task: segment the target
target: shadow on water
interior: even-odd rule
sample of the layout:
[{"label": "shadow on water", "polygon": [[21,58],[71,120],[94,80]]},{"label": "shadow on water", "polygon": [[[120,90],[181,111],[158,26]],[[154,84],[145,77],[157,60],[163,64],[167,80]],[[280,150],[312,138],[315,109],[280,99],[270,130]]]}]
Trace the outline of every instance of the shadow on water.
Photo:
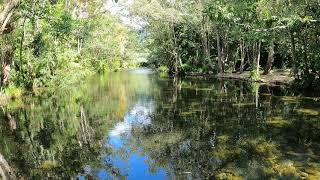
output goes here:
[{"label": "shadow on water", "polygon": [[88,178],[109,179],[263,179],[288,179],[315,178],[320,177],[320,99],[315,97],[291,96],[294,94],[288,88],[263,86],[236,81],[221,81],[203,78],[173,79],[160,78],[149,70],[141,69],[133,71],[112,73],[89,79],[87,83],[65,90],[43,93],[17,101],[2,103],[0,130],[0,178],[12,176],[39,179],[46,177],[55,178],[72,178],[84,179]]}]

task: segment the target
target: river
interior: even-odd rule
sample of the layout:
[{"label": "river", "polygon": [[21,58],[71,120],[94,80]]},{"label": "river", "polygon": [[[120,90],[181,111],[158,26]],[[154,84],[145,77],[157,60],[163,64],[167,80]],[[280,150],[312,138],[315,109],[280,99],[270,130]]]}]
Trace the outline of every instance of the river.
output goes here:
[{"label": "river", "polygon": [[115,72],[89,78],[84,82],[67,88],[27,95],[21,99],[1,103],[0,122],[0,179],[13,179],[18,178],[33,179],[182,179],[283,179],[320,178],[320,98],[297,95],[288,88],[279,86],[272,87],[246,82],[197,77],[180,79],[163,77],[147,69],[139,69],[120,72]]}]

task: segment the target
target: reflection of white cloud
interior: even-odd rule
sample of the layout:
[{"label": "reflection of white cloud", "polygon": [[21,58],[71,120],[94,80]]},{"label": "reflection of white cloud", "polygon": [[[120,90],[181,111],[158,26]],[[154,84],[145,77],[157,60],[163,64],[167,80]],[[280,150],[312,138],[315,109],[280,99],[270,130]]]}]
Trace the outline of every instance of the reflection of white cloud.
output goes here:
[{"label": "reflection of white cloud", "polygon": [[151,103],[144,104],[142,103],[137,103],[130,112],[125,115],[124,120],[123,122],[119,122],[110,133],[109,136],[113,137],[118,136],[120,136],[124,134],[129,134],[134,126],[136,128],[141,128],[150,124],[151,124],[150,114],[152,113],[153,109],[153,104]]},{"label": "reflection of white cloud", "polygon": [[110,136],[120,136],[120,135],[125,133],[131,131],[131,127],[132,128],[130,124],[126,122],[122,122],[118,123],[110,133]]}]

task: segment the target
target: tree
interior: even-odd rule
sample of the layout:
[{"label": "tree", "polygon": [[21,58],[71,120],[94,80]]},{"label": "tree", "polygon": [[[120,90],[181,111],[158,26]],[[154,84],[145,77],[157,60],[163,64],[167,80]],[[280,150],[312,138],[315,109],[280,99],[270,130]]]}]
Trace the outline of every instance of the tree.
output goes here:
[{"label": "tree", "polygon": [[10,33],[12,31],[11,22],[12,17],[20,2],[20,0],[5,0],[4,4],[1,11],[0,12],[0,35],[4,33]]}]

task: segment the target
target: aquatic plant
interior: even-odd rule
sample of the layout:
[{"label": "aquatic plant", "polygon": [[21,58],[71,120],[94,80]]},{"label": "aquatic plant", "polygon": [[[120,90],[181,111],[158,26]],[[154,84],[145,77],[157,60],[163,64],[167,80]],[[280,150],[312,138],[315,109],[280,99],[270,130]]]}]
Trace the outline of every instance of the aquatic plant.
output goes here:
[{"label": "aquatic plant", "polygon": [[306,115],[315,116],[319,115],[320,110],[307,108],[297,108],[299,109],[295,109],[295,112]]}]

